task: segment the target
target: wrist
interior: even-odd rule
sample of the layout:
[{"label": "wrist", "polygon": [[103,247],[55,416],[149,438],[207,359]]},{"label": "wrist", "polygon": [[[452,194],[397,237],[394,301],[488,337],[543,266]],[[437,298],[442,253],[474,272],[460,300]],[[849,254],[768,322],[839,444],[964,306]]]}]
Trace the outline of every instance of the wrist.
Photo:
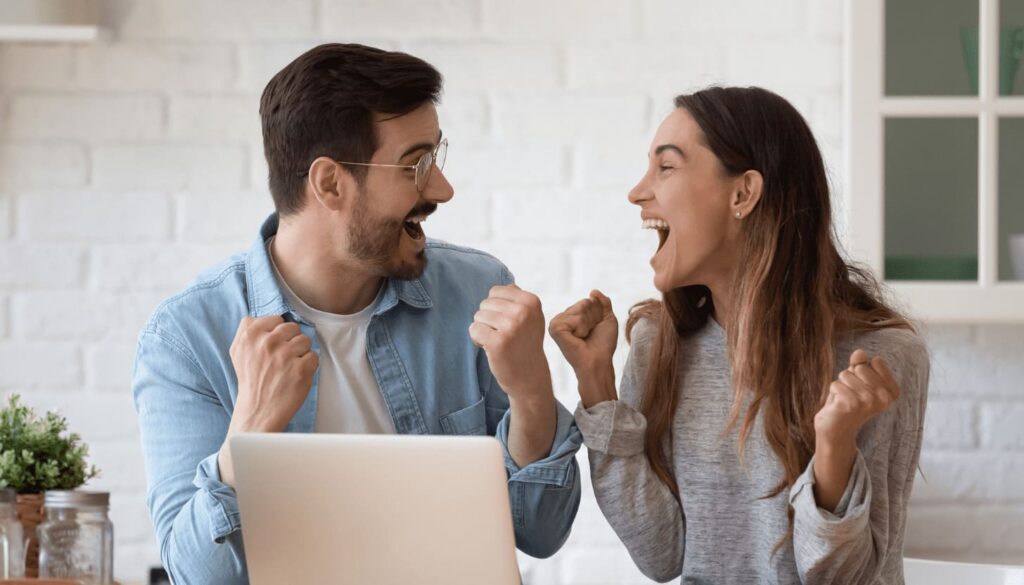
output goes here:
[{"label": "wrist", "polygon": [[508,392],[510,407],[513,411],[527,413],[534,413],[545,412],[554,407],[555,401],[553,390],[550,380],[546,384],[542,383],[531,387],[525,392]]},{"label": "wrist", "polygon": [[613,401],[618,399],[615,384],[615,377],[614,368],[610,360],[607,362],[577,371],[578,391],[584,408],[589,408],[604,401]]},{"label": "wrist", "polygon": [[287,423],[280,424],[266,413],[260,414],[258,411],[254,412],[243,404],[236,403],[229,425],[228,436],[240,433],[281,432]]},{"label": "wrist", "polygon": [[519,376],[505,376],[499,382],[502,388],[509,397],[510,402],[527,406],[532,405],[543,405],[553,400],[553,387],[550,370],[546,356],[542,353],[526,362],[530,365],[519,369]]},{"label": "wrist", "polygon": [[816,439],[815,450],[816,458],[823,461],[832,461],[843,462],[852,461],[855,457],[857,449],[856,440],[856,436],[838,436],[832,437],[819,435]]}]

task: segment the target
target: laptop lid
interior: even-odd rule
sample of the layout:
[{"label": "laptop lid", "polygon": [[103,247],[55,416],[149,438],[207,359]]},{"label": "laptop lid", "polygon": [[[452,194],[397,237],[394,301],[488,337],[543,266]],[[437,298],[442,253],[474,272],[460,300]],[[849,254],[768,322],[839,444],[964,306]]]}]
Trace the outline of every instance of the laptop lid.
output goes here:
[{"label": "laptop lid", "polygon": [[423,583],[516,585],[520,584],[507,488],[507,477],[500,445],[493,437],[466,437],[276,433],[239,435],[230,442],[247,560],[251,584],[318,583],[391,584]]}]

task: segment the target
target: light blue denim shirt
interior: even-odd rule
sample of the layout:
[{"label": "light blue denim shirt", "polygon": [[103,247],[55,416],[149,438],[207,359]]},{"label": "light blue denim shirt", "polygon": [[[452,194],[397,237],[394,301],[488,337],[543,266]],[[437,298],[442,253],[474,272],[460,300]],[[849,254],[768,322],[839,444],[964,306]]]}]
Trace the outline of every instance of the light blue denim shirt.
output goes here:
[{"label": "light blue denim shirt", "polygon": [[[148,486],[148,502],[164,564],[176,585],[248,583],[238,505],[234,490],[220,481],[217,454],[225,437],[237,395],[237,380],[228,352],[242,316],[282,315],[298,323],[317,349],[314,327],[300,318],[286,302],[274,274],[265,242],[278,231],[276,214],[263,224],[258,238],[249,251],[232,257],[201,275],[181,293],[160,304],[141,333],[133,376],[133,393],[140,424]],[[566,541],[580,501],[579,471],[574,457],[583,441],[570,413],[559,404],[556,435],[549,456],[520,469],[508,454],[509,400],[490,372],[484,352],[472,344],[467,331],[476,310],[492,286],[514,282],[506,267],[487,253],[430,240],[427,245],[427,268],[418,280],[389,280],[367,330],[367,355],[398,434],[493,435],[503,444],[516,543],[523,552],[540,558],[552,555]],[[316,375],[307,398],[287,427],[285,432],[314,432],[318,379]]]}]

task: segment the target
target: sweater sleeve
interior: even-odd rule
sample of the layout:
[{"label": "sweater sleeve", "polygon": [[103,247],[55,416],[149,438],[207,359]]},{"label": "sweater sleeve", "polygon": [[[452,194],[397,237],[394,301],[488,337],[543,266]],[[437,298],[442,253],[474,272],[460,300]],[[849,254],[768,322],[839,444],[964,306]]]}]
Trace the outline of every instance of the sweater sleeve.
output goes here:
[{"label": "sweater sleeve", "polygon": [[576,411],[576,418],[588,452],[593,487],[599,507],[638,567],[645,575],[659,582],[665,582],[680,576],[682,570],[685,524],[680,503],[653,471],[644,453],[646,418],[638,411],[643,377],[641,370],[646,368],[647,356],[641,322],[637,327],[635,340],[626,363],[619,390],[619,400],[599,403],[586,410],[580,404]]},{"label": "sweater sleeve", "polygon": [[900,386],[901,396],[890,409],[866,424],[857,437],[858,452],[847,487],[834,513],[819,507],[814,496],[814,458],[790,490],[790,501],[794,514],[794,551],[800,579],[805,585],[830,583],[838,585],[903,581],[887,578],[895,574],[902,575],[902,552],[907,506],[920,454],[929,372],[929,362],[926,348],[916,336],[904,330],[892,330],[872,333],[861,340],[861,346],[871,354],[885,358]]}]

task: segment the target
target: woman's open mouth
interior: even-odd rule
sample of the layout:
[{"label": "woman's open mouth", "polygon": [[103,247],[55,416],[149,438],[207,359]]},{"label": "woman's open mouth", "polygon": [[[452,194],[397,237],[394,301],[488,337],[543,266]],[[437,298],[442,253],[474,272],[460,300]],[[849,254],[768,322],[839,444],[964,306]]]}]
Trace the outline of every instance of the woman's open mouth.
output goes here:
[{"label": "woman's open mouth", "polygon": [[669,225],[666,221],[659,219],[646,219],[642,221],[642,228],[656,230],[659,238],[658,246],[656,252],[662,248],[666,241],[670,230]]}]

